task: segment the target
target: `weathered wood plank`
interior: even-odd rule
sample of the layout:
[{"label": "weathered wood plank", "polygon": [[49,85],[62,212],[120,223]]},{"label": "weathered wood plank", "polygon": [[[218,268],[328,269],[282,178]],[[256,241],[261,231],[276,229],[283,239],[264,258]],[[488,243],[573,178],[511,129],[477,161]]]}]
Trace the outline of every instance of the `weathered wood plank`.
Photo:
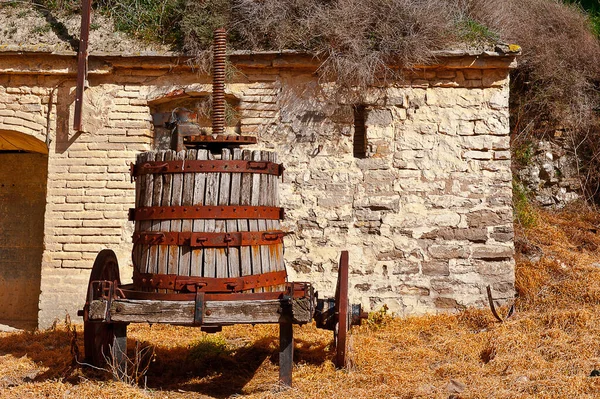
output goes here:
[{"label": "weathered wood plank", "polygon": [[[155,179],[153,175],[149,174],[144,176],[144,193],[143,191],[144,198],[141,202],[141,206],[151,206],[153,201],[153,183]],[[141,246],[143,253],[142,252],[141,266],[144,270],[144,271],[151,267],[150,248],[147,244],[143,246]],[[141,221],[140,228],[141,231],[150,231],[152,228],[152,221]],[[155,153],[150,152],[146,154],[146,161],[151,162],[155,160]]]},{"label": "weathered wood plank", "polygon": [[[252,274],[259,274],[264,272],[262,263],[261,252],[261,247],[257,245],[258,246],[251,246],[252,264]],[[260,175],[256,174],[252,174],[251,204],[252,206],[260,206],[260,184],[261,182]],[[259,231],[259,221],[254,219],[255,220],[249,220],[249,231]],[[260,161],[260,150],[256,150],[252,152],[252,160],[256,161]],[[256,292],[265,292],[260,287]]]},{"label": "weathered wood plank", "polygon": [[[205,201],[205,205],[218,205],[219,181],[219,173],[208,173],[206,179]],[[204,250],[204,254],[203,277],[216,277],[216,249],[212,248],[208,248]],[[215,219],[205,219],[205,232],[215,232]],[[214,156],[209,151],[208,155],[208,159],[214,159]]]},{"label": "weathered wood plank", "polygon": [[[283,300],[275,300],[206,301],[202,324],[218,325],[241,324],[278,323],[290,320],[290,314],[283,316]],[[195,301],[128,300],[124,299],[112,300],[109,311],[112,322],[138,322],[184,324],[190,325],[194,323],[194,315]],[[95,309],[90,314],[90,320],[104,320],[106,306],[101,303],[105,300],[94,300],[90,306],[90,310]],[[291,315],[294,323],[306,323],[312,321],[312,316],[304,311],[297,315]],[[301,304],[290,308],[309,308],[309,304]],[[302,298],[293,300],[299,302],[309,302],[310,298]],[[288,310],[290,305],[286,305]]]},{"label": "weathered wood plank", "polygon": [[279,382],[284,385],[291,387],[292,383],[293,355],[294,349],[293,324],[287,320],[279,324],[280,339],[279,360]]},{"label": "weathered wood plank", "polygon": [[[219,186],[218,205],[228,205],[229,203],[231,177],[231,173],[219,173]],[[216,248],[216,277],[228,277],[228,252],[231,253],[231,249],[221,248]],[[226,221],[222,219],[215,220],[215,232],[226,232]],[[223,148],[221,154],[221,160],[231,160],[231,150],[228,148]]]},{"label": "weathered wood plank", "polygon": [[[271,259],[272,270],[275,271],[285,270],[283,255],[283,242],[269,247]],[[279,192],[278,188],[279,182],[279,177],[274,175],[269,175],[270,182],[269,189],[270,195],[269,193],[270,206],[279,206]],[[274,230],[281,230],[281,224],[279,220],[270,220],[271,224],[267,226]],[[277,152],[269,152],[269,161],[277,163]],[[274,286],[274,290],[280,290],[284,289],[284,285]]]},{"label": "weathered wood plank", "polygon": [[[240,201],[241,205],[251,205],[251,196],[253,180],[251,173],[243,173],[242,177],[240,195]],[[241,276],[252,275],[252,255],[250,247],[247,246],[240,249]],[[249,231],[249,223],[247,219],[238,219],[238,231]],[[242,159],[247,160],[252,160],[252,152],[249,150],[242,150]]]},{"label": "weathered wood plank", "polygon": [[[184,178],[183,173],[175,173],[172,177],[171,198],[170,205],[175,206],[181,206],[183,194],[183,180]],[[169,274],[177,274],[179,269],[179,245],[169,245],[168,248],[169,253],[167,270]],[[170,227],[170,231],[177,232],[181,232],[182,220],[171,220]],[[186,155],[186,151],[184,150],[173,154],[174,160],[183,161]]]},{"label": "weathered wood plank", "polygon": [[[163,174],[159,175],[163,180],[163,187],[161,201],[161,206],[171,206],[171,191],[173,176],[172,174]],[[157,272],[161,274],[167,274],[168,269],[169,249],[169,245],[158,245],[158,263]],[[171,224],[171,220],[160,220],[160,231],[167,232],[170,230]],[[170,150],[165,152],[164,159],[166,161],[172,161],[174,158],[175,152]]]},{"label": "weathered wood plank", "polygon": [[[241,275],[240,266],[240,248],[236,247],[237,248],[230,248],[228,258],[228,271],[229,277],[237,277]],[[241,173],[231,173],[231,187],[229,201],[229,205],[240,205],[241,177]],[[238,232],[238,219],[226,220],[226,230],[229,232]],[[232,159],[237,160],[242,160],[242,150],[239,148],[234,148],[232,152]]]},{"label": "weathered wood plank", "polygon": [[[184,176],[182,204],[184,206],[190,206],[194,204],[195,177],[195,173],[186,173]],[[191,266],[192,252],[190,246],[181,246],[179,250],[179,256],[180,262],[179,264],[178,275],[189,276],[191,271]],[[186,232],[192,232],[193,221],[190,219],[184,219],[181,224],[181,231]],[[195,160],[197,157],[197,149],[191,149],[186,152],[185,160]]]},{"label": "weathered wood plank", "polygon": [[[152,187],[148,191],[149,181],[151,183],[152,175],[139,176],[135,183],[136,197],[135,206],[138,207],[146,206],[147,203],[152,201]],[[143,273],[146,271],[148,260],[148,246],[140,244],[134,244],[134,248],[132,254],[133,262],[135,269]],[[136,164],[141,164],[147,161],[151,155],[153,160],[154,153],[139,153],[136,158]],[[138,232],[148,229],[151,223],[148,221],[137,221],[135,224],[135,231]]]},{"label": "weathered wood plank", "polygon": [[[270,200],[268,181],[268,175],[264,174],[260,174],[260,180],[259,203],[262,206],[267,206]],[[263,273],[273,271],[271,261],[270,252],[268,246],[263,245],[260,249],[261,253],[261,267]],[[263,219],[258,219],[258,225],[259,231],[267,231],[267,220]],[[260,151],[258,160],[268,161],[268,151]],[[266,291],[270,291],[270,287],[266,287]]]},{"label": "weathered wood plank", "polygon": [[[163,185],[163,180],[161,175],[154,174],[152,178],[153,180],[153,185],[152,206],[160,206],[162,197]],[[158,269],[159,250],[158,246],[154,245],[150,247],[149,260],[147,270],[148,273],[157,273]],[[151,223],[151,231],[161,231],[161,220],[153,220]],[[155,161],[163,161],[165,156],[165,151],[160,151],[155,154]]]},{"label": "weathered wood plank", "polygon": [[[206,181],[207,174],[203,173],[194,173],[194,181],[193,204],[196,205],[204,205]],[[192,276],[202,276],[203,264],[203,250],[200,248],[195,248],[192,250],[190,274]],[[205,232],[205,221],[202,219],[195,219],[192,224],[194,232]],[[208,160],[208,152],[204,149],[198,149],[196,158],[199,160]]]}]

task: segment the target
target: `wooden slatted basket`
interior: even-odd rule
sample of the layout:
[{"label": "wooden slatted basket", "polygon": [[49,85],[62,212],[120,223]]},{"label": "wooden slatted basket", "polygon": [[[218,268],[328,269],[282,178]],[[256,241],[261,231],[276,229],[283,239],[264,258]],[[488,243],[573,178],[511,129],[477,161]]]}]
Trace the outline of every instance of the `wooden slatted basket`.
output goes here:
[{"label": "wooden slatted basket", "polygon": [[225,148],[217,155],[205,149],[190,149],[178,152],[170,150],[140,153],[132,167],[132,174],[136,179],[136,207],[129,216],[135,223],[133,258],[135,288],[144,291],[173,292],[260,292],[281,290],[286,278],[283,256],[283,233],[280,229],[281,211],[278,198],[278,178],[284,169],[277,163],[276,152]]}]

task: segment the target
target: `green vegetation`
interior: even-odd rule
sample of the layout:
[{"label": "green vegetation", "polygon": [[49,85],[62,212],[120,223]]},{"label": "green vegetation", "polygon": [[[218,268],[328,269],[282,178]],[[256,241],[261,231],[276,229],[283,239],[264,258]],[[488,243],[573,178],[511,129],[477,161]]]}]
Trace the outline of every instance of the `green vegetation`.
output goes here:
[{"label": "green vegetation", "polygon": [[529,193],[525,186],[516,180],[513,180],[513,210],[515,223],[518,223],[521,227],[526,229],[534,227],[537,223],[537,214],[530,202],[529,197]]},{"label": "green vegetation", "polygon": [[457,26],[461,40],[473,46],[494,44],[500,41],[499,35],[486,26],[471,18],[467,17],[457,22]]},{"label": "green vegetation", "polygon": [[600,38],[600,3],[596,0],[569,0],[568,2],[580,5],[589,15],[591,23],[592,23],[592,27],[597,36]]},{"label": "green vegetation", "polygon": [[219,363],[225,360],[228,360],[232,352],[226,340],[220,335],[207,335],[192,344],[189,352],[188,359],[196,365],[206,367],[204,366],[209,366],[213,363]]},{"label": "green vegetation", "polygon": [[120,31],[126,32],[142,40],[158,42],[177,46],[181,44],[182,36],[179,24],[181,20],[183,7],[185,6],[185,0],[99,0],[96,5],[97,9],[102,13],[111,17],[115,24],[115,28]]},{"label": "green vegetation", "polygon": [[32,0],[31,2],[36,5],[50,11],[54,11],[63,14],[69,14],[78,13],[81,8],[81,0]]},{"label": "green vegetation", "polygon": [[517,144],[513,144],[512,148],[513,156],[512,160],[519,166],[525,166],[529,165],[534,154],[534,147],[531,141],[526,142]]},{"label": "green vegetation", "polygon": [[[319,71],[322,77],[334,79],[341,85],[365,85],[382,82],[389,78],[402,78],[390,64],[401,64],[408,67],[430,62],[438,49],[473,47],[492,50],[498,42],[521,45],[523,52],[511,77],[511,124],[513,135],[521,141],[534,141],[539,137],[551,138],[556,130],[562,130],[572,145],[572,150],[584,155],[581,170],[588,195],[600,200],[600,143],[600,35],[600,4],[594,0],[411,0],[98,0],[93,3],[96,11],[112,17],[116,28],[143,40],[163,43],[177,50],[197,55],[198,61],[205,67],[211,62],[207,52],[210,48],[215,27],[227,27],[229,49],[262,50],[294,49],[313,53],[324,61]],[[76,13],[79,9],[79,0],[29,0],[56,13]]]}]

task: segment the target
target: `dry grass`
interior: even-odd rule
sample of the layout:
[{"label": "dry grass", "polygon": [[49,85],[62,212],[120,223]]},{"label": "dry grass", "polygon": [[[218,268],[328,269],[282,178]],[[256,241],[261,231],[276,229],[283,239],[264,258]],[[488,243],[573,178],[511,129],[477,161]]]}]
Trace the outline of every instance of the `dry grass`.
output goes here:
[{"label": "dry grass", "polygon": [[71,333],[65,326],[34,333],[5,333],[0,335],[0,398],[70,397],[75,398],[204,398],[209,397],[292,398],[447,398],[452,394],[447,387],[452,379],[466,384],[465,390],[454,397],[461,398],[595,398],[600,390],[600,378],[588,377],[592,370],[600,368],[600,256],[597,249],[600,244],[600,214],[583,209],[570,209],[559,214],[540,211],[537,225],[518,233],[517,288],[519,295],[516,314],[502,324],[495,321],[488,310],[469,309],[457,315],[436,315],[401,319],[388,316],[374,318],[353,332],[353,367],[349,370],[336,370],[332,363],[331,334],[311,325],[296,328],[296,353],[293,389],[282,391],[277,385],[277,326],[237,326],[224,329],[222,333],[208,335],[197,329],[169,326],[131,325],[129,329],[130,349],[139,341],[156,346],[156,357],[148,372],[146,389],[113,382],[107,375],[85,368],[71,368]]}]

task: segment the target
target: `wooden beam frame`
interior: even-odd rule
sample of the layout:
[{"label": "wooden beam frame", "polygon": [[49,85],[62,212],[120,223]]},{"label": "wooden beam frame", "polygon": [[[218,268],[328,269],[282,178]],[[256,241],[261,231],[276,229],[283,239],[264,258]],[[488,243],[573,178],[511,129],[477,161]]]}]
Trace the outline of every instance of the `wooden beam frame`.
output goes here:
[{"label": "wooden beam frame", "polygon": [[[290,315],[289,310],[291,301],[291,323],[296,324],[302,324],[310,322],[313,316],[310,297],[304,297],[295,299],[251,300],[227,301],[205,301],[201,324],[215,326],[220,325],[290,323]],[[198,325],[194,320],[196,306],[194,301],[172,301],[117,299],[109,301],[104,299],[100,299],[91,301],[89,309],[89,321],[165,323],[183,325]]]}]

